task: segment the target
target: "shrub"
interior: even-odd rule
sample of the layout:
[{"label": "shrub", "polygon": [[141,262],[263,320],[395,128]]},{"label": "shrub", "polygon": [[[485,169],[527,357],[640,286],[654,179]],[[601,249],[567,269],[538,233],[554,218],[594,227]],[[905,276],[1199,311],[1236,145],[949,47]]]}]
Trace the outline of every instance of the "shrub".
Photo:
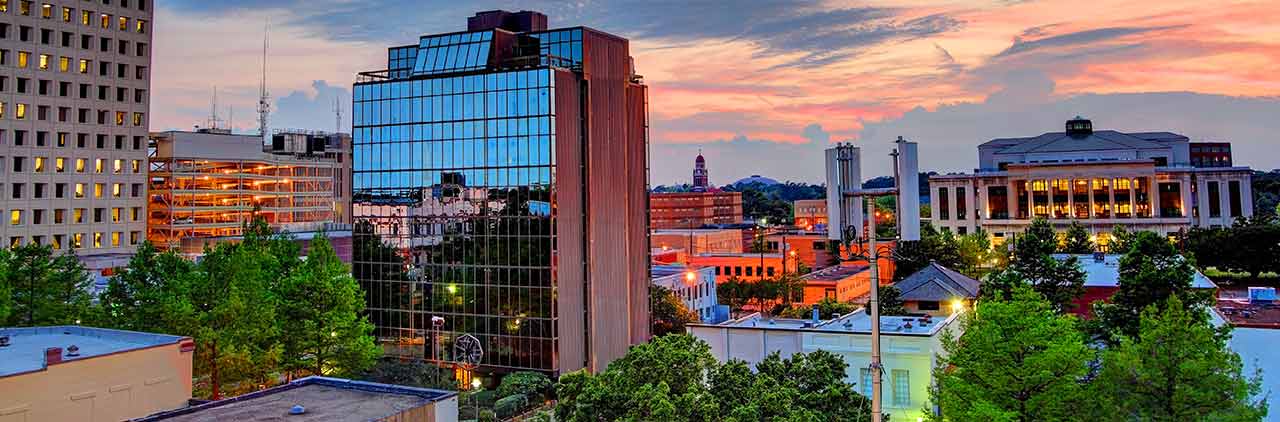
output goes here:
[{"label": "shrub", "polygon": [[522,395],[531,401],[540,402],[546,399],[548,393],[553,388],[553,384],[547,376],[538,372],[524,371],[510,374],[503,378],[497,390],[497,397],[502,398],[515,395]]},{"label": "shrub", "polygon": [[528,405],[528,400],[526,396],[522,394],[516,394],[501,398],[495,403],[494,408],[496,415],[504,419],[514,416],[524,410]]},{"label": "shrub", "polygon": [[494,411],[487,409],[482,409],[479,414],[478,418],[478,422],[499,422],[499,419],[497,415]]}]

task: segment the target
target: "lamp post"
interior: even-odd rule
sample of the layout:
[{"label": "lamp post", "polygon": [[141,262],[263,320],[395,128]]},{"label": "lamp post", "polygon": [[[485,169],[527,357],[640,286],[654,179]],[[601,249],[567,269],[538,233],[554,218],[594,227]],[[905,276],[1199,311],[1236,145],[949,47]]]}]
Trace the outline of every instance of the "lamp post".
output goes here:
[{"label": "lamp post", "polygon": [[477,396],[481,387],[481,381],[477,378],[473,377],[471,382],[471,386],[473,390],[472,397],[473,402],[475,411],[474,414],[477,420],[479,420],[479,405]]}]

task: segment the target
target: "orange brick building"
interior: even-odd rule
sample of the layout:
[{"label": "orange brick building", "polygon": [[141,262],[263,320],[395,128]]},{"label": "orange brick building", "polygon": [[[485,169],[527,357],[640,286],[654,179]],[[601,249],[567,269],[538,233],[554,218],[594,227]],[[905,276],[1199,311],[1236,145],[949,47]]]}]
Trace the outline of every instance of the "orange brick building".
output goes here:
[{"label": "orange brick building", "polygon": [[[783,274],[784,262],[783,255],[775,253],[749,253],[727,254],[703,254],[687,256],[688,265],[694,267],[716,267],[716,283],[723,283],[733,277],[746,281],[754,281],[778,277]],[[795,259],[786,259],[785,264],[785,272],[794,274],[797,270]]]},{"label": "orange brick building", "polygon": [[811,200],[797,200],[793,202],[794,225],[799,228],[805,230],[825,230],[828,223],[827,203],[825,199],[815,199]]},{"label": "orange brick building", "polygon": [[741,192],[677,192],[673,193],[650,193],[650,229],[693,229],[712,224],[734,224],[741,223],[743,219],[743,207]]},{"label": "orange brick building", "polygon": [[[866,261],[846,263],[842,265],[825,268],[805,275],[801,278],[805,283],[805,291],[803,300],[805,305],[812,305],[825,298],[831,298],[843,302],[856,301],[860,303],[865,302],[868,298],[870,293],[871,273],[869,266]],[[895,268],[892,260],[885,258],[878,261],[879,284],[884,287],[892,284],[892,276]]]}]

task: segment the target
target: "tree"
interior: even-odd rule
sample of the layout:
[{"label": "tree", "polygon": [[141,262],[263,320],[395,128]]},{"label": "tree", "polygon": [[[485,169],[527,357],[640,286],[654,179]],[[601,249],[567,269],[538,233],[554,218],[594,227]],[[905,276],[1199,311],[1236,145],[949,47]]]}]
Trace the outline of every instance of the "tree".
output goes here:
[{"label": "tree", "polygon": [[1163,306],[1149,306],[1141,313],[1140,337],[1121,336],[1118,346],[1106,349],[1097,384],[1112,407],[1105,412],[1118,421],[1141,420],[1172,420],[1261,421],[1267,412],[1266,400],[1251,401],[1261,390],[1261,372],[1245,378],[1240,357],[1228,348],[1229,331],[1213,328],[1206,320],[1203,309],[1189,309],[1175,296],[1171,296]]},{"label": "tree", "polygon": [[106,290],[98,297],[106,319],[105,324],[118,329],[187,335],[192,329],[194,310],[191,300],[190,286],[196,274],[195,264],[171,251],[160,252],[148,241],[140,245],[126,267],[120,269],[110,278]]},{"label": "tree", "polygon": [[536,403],[540,403],[548,397],[553,392],[554,386],[550,379],[544,374],[539,372],[525,371],[521,371],[504,376],[497,390],[497,397],[503,398],[515,395],[521,395]]},{"label": "tree", "polygon": [[1128,252],[1136,239],[1137,233],[1132,232],[1122,225],[1115,225],[1111,234],[1111,238],[1107,246],[1107,252],[1114,254],[1124,254]]},{"label": "tree", "polygon": [[934,262],[949,268],[962,268],[963,262],[955,236],[948,231],[940,232],[927,222],[921,225],[921,239],[917,241],[899,241],[895,253],[895,269],[893,277],[894,282],[900,281],[924,268]]},{"label": "tree", "polygon": [[967,275],[973,276],[978,273],[980,268],[989,264],[996,255],[992,249],[989,233],[979,227],[975,232],[957,237],[957,248],[962,266],[958,270]]},{"label": "tree", "polygon": [[901,292],[896,286],[892,285],[880,287],[878,298],[879,302],[880,315],[885,316],[901,316],[908,315],[904,304],[900,298]]},{"label": "tree", "polygon": [[10,315],[14,306],[13,301],[13,288],[10,284],[10,277],[8,274],[10,270],[11,252],[7,249],[0,249],[0,324],[8,325]]},{"label": "tree", "polygon": [[319,375],[359,373],[372,366],[381,353],[372,335],[373,326],[363,315],[365,304],[364,294],[351,275],[348,267],[338,257],[325,236],[316,236],[310,243],[307,259],[282,281],[277,295],[280,299],[279,314],[281,324],[284,368],[297,373]]},{"label": "tree", "polygon": [[374,365],[354,377],[356,379],[379,383],[425,388],[456,390],[458,386],[452,368],[444,368],[418,360],[404,360],[389,358],[377,359]]},{"label": "tree", "polygon": [[243,383],[253,385],[266,378],[276,368],[281,352],[277,339],[280,328],[276,325],[277,298],[268,289],[268,279],[276,275],[267,270],[272,266],[264,250],[247,242],[242,244],[223,243],[206,250],[200,265],[200,273],[193,279],[191,291],[194,309],[195,328],[193,334],[197,347],[193,365],[196,377],[208,379],[209,397],[220,400],[225,384]]},{"label": "tree", "polygon": [[1003,270],[990,274],[987,279],[992,281],[990,287],[983,285],[984,295],[998,291],[1009,295],[1017,285],[1027,284],[1031,286],[1051,303],[1056,311],[1062,312],[1072,308],[1076,299],[1083,295],[1085,275],[1079,266],[1075,256],[1060,261],[1051,256],[1058,248],[1057,236],[1050,224],[1044,219],[1036,219],[1026,231],[1015,242],[1009,266]]},{"label": "tree", "polygon": [[1149,306],[1162,306],[1169,302],[1169,298],[1176,295],[1182,299],[1178,302],[1194,315],[1208,315],[1197,311],[1212,305],[1213,298],[1210,291],[1196,291],[1192,288],[1195,269],[1191,262],[1177,253],[1176,249],[1164,238],[1152,232],[1138,232],[1129,251],[1120,259],[1118,289],[1108,304],[1095,304],[1095,312],[1104,332],[1098,333],[1101,337],[1115,339],[1117,334],[1133,338],[1140,337],[1141,314]]},{"label": "tree", "polygon": [[946,355],[934,370],[935,389],[931,393],[931,399],[945,420],[962,421],[1011,421],[1074,420],[1088,400],[1087,387],[1083,382],[1094,354],[1086,345],[1073,317],[1060,315],[1054,311],[1051,303],[1032,290],[1021,286],[1010,298],[994,298],[978,302],[974,311],[963,316],[963,334],[959,339],[945,333],[942,341]]},{"label": "tree", "polygon": [[868,419],[868,402],[844,381],[847,365],[836,355],[821,351],[808,354],[796,354],[784,360],[776,352],[758,364],[754,373],[745,362],[735,360],[721,365],[712,356],[708,345],[689,335],[670,335],[656,338],[651,342],[635,346],[622,358],[610,364],[607,370],[597,375],[579,371],[563,375],[557,387],[556,419],[567,422],[628,420],[635,421],[816,421],[864,421]]},{"label": "tree", "polygon": [[1061,253],[1074,254],[1089,254],[1094,252],[1096,248],[1087,229],[1082,225],[1077,222],[1073,221],[1069,227],[1066,236],[1065,242],[1060,249]]},{"label": "tree", "polygon": [[93,314],[90,291],[91,281],[86,270],[72,251],[61,255],[54,255],[51,247],[32,244],[25,244],[0,255],[0,277],[4,278],[0,285],[5,285],[10,292],[8,319],[0,322],[5,326],[37,326],[77,324]]},{"label": "tree", "polygon": [[677,334],[685,332],[685,325],[700,322],[698,314],[689,309],[682,300],[670,290],[662,286],[650,285],[650,297],[652,301],[651,313],[652,323],[652,332],[654,336],[661,336],[673,333]]}]

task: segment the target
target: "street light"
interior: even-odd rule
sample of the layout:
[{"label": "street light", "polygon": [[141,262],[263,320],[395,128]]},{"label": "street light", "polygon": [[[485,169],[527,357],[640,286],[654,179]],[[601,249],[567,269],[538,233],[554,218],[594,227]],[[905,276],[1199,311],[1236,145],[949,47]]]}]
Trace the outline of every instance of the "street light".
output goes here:
[{"label": "street light", "polygon": [[[479,421],[479,408],[478,397],[475,396],[480,391],[474,391],[472,394],[475,412],[475,416]],[[473,390],[477,390],[481,388],[481,381],[477,378],[473,378],[471,382],[471,386]]]}]

